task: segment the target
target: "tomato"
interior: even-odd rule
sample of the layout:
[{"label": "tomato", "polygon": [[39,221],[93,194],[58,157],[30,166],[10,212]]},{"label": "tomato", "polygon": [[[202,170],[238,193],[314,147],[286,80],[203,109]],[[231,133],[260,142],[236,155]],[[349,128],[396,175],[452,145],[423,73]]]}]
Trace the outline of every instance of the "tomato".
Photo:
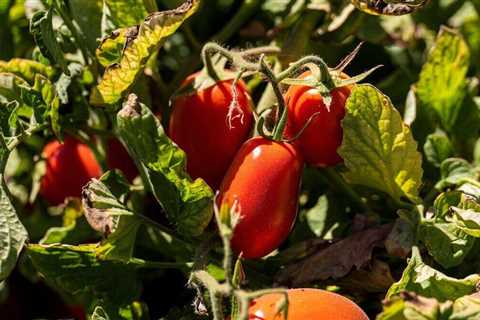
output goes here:
[{"label": "tomato", "polygon": [[58,141],[52,141],[45,146],[42,153],[46,160],[46,171],[41,181],[40,194],[52,205],[57,205],[63,202],[66,197],[80,197],[83,186],[92,178],[99,177],[101,173],[101,169],[92,152],[86,145],[70,137],[66,137],[63,145]]},{"label": "tomato", "polygon": [[131,182],[139,173],[136,166],[134,162],[123,145],[116,139],[109,139],[108,142],[107,159],[107,163],[110,169],[119,169],[125,176]]},{"label": "tomato", "polygon": [[[289,112],[286,132],[289,138],[293,137],[304,127],[307,122],[314,114],[319,113],[312,121],[300,137],[296,143],[299,147],[307,164],[322,167],[333,166],[343,162],[342,158],[338,155],[337,150],[342,143],[343,133],[341,122],[345,115],[345,104],[351,92],[351,87],[342,87],[336,88],[331,91],[332,101],[329,109],[325,104],[322,96],[317,89],[305,86],[291,86],[288,90],[285,96]],[[307,72],[300,76],[300,78],[307,78],[311,73]]]},{"label": "tomato", "polygon": [[[218,82],[212,86],[189,95],[179,97],[175,99],[169,125],[169,136],[187,153],[187,170],[192,178],[202,178],[214,189],[218,189],[224,175],[237,151],[248,137],[252,127],[253,119],[251,100],[244,83],[240,81],[236,86],[238,94],[237,100],[239,108],[243,113],[243,121],[238,117],[233,117],[231,123],[233,127],[229,127],[227,117],[232,99],[233,79]],[[189,85],[198,74],[194,74],[187,79],[183,86]],[[240,114],[234,112],[234,116]]]},{"label": "tomato", "polygon": [[[288,291],[289,304],[288,315],[288,320],[368,320],[366,314],[354,303],[348,299],[340,295],[323,290],[313,289],[293,289]],[[282,302],[283,294],[267,294],[253,301],[249,309],[249,320],[284,320],[283,314],[275,316],[276,312],[277,304]]]},{"label": "tomato", "polygon": [[231,244],[233,249],[237,252],[242,252],[245,258],[256,258],[261,257],[275,250],[287,237],[294,223],[297,211],[299,189],[303,164],[302,157],[294,146],[288,143],[272,141],[262,137],[256,137],[247,141],[237,153],[221,185],[219,197],[219,204],[225,203],[232,205],[237,199],[241,218],[235,229]]}]

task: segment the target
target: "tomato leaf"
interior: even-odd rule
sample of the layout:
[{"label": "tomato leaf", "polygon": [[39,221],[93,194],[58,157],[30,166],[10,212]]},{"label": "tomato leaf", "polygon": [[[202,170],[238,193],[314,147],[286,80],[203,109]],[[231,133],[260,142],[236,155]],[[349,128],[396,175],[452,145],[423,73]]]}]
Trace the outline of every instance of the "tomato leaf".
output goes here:
[{"label": "tomato leaf", "polygon": [[65,295],[73,298],[78,302],[88,306],[102,305],[107,313],[114,319],[132,319],[122,316],[122,309],[128,308],[138,297],[140,293],[140,283],[137,279],[137,264],[133,263],[126,264],[118,261],[104,260],[99,260],[96,255],[96,244],[75,246],[61,245],[40,245],[32,244],[27,246],[27,253],[36,269],[45,279],[47,283]]},{"label": "tomato leaf", "polygon": [[474,245],[475,239],[463,231],[456,223],[435,221],[436,220],[429,220],[422,223],[419,230],[419,233],[421,240],[427,248],[429,253],[439,264],[445,268],[450,268],[461,264]]},{"label": "tomato leaf", "polygon": [[15,58],[8,61],[0,61],[0,73],[10,73],[14,74],[27,81],[31,85],[33,85],[36,74],[40,74],[50,79],[54,76],[55,72],[53,68],[36,61],[24,59]]},{"label": "tomato leaf", "polygon": [[52,23],[53,7],[48,10],[37,11],[32,17],[30,25],[30,30],[38,47],[43,55],[53,62],[59,65],[65,74],[69,75],[69,71],[67,65],[63,52],[56,38]]},{"label": "tomato leaf", "polygon": [[148,14],[148,12],[145,6],[145,0],[126,0],[122,1],[110,0],[105,0],[104,3],[108,8],[108,19],[118,28],[127,27],[139,24],[143,21]]},{"label": "tomato leaf", "polygon": [[476,274],[467,277],[463,279],[457,279],[446,275],[425,264],[421,257],[418,247],[413,247],[412,251],[412,255],[407,266],[404,271],[401,279],[390,288],[387,293],[387,298],[391,298],[403,291],[411,291],[429,298],[434,298],[442,302],[449,300],[453,300],[475,292],[477,283],[480,281],[480,275]]},{"label": "tomato leaf", "polygon": [[476,180],[480,173],[478,169],[474,166],[464,159],[460,158],[449,158],[442,162],[440,169],[441,175],[441,179],[437,183],[435,187],[440,190],[453,186],[459,186],[467,182],[471,179]]},{"label": "tomato leaf", "polygon": [[122,53],[127,43],[127,39],[131,39],[130,40],[136,36],[138,32],[138,28],[135,26],[130,28],[124,28],[117,30],[113,31],[109,36],[103,39],[100,45],[96,51],[96,56],[99,62],[105,67],[121,62]]},{"label": "tomato leaf", "polygon": [[82,201],[87,220],[93,229],[103,233],[107,238],[97,247],[96,252],[99,258],[104,259],[115,259],[127,261],[132,258],[137,232],[142,220],[126,207],[123,199],[128,190],[128,183],[123,176],[114,171],[105,173],[99,180],[93,179],[85,186],[82,192]]},{"label": "tomato leaf", "polygon": [[175,32],[185,20],[195,12],[198,6],[199,0],[189,0],[175,10],[166,11],[150,14],[140,26],[138,34],[124,50],[120,62],[107,68],[100,83],[92,92],[90,99],[92,104],[97,105],[110,105],[119,102],[124,94],[131,88],[143,70],[150,56],[158,50],[163,44],[166,38]]},{"label": "tomato leaf", "polygon": [[416,91],[418,99],[418,109],[424,108],[434,110],[439,117],[442,125],[449,132],[452,130],[467,92],[467,86],[466,75],[469,65],[470,54],[467,44],[457,32],[446,28],[442,28],[438,35],[434,46],[429,54],[427,61],[422,69],[418,83],[416,85]]},{"label": "tomato leaf", "polygon": [[91,0],[87,1],[81,0],[69,0],[68,2],[69,12],[73,20],[75,21],[85,38],[85,42],[91,52],[94,52],[97,46],[97,39],[101,37],[102,10],[103,4],[103,0]]},{"label": "tomato leaf", "polygon": [[16,210],[13,205],[9,192],[4,179],[4,173],[6,162],[8,158],[9,152],[5,143],[4,137],[0,134],[0,177],[1,181],[0,192],[0,273],[0,282],[7,278],[15,266],[20,253],[28,237],[27,231],[20,221],[17,215]]},{"label": "tomato leaf", "polygon": [[448,158],[452,157],[454,153],[453,146],[448,137],[444,134],[439,133],[435,133],[428,136],[426,142],[424,146],[424,152],[427,160],[435,166],[440,168],[441,163]]},{"label": "tomato leaf", "polygon": [[296,287],[305,284],[318,280],[325,280],[329,278],[340,278],[348,274],[354,266],[358,269],[371,260],[372,251],[375,247],[380,246],[389,234],[392,227],[391,225],[385,225],[379,227],[373,228],[360,232],[356,233],[321,250],[296,263],[288,266],[277,275],[277,280],[281,283],[287,283]]},{"label": "tomato leaf", "polygon": [[199,236],[207,226],[213,215],[212,204],[213,192],[203,180],[199,179],[193,181],[186,172],[186,154],[174,144],[166,135],[158,120],[146,106],[138,102],[138,98],[132,93],[117,116],[117,126],[121,138],[135,160],[146,186],[152,191],[156,198],[166,211],[167,217],[176,227],[180,233],[189,236]]},{"label": "tomato leaf", "polygon": [[414,202],[420,202],[418,195],[423,173],[420,153],[417,150],[417,144],[413,138],[410,130],[403,122],[399,113],[393,106],[389,98],[384,95],[377,89],[370,85],[357,85],[353,90],[346,104],[347,113],[342,123],[344,133],[342,145],[338,151],[343,159],[348,170],[344,175],[351,184],[366,186],[386,193],[396,200],[400,200],[404,196]]}]

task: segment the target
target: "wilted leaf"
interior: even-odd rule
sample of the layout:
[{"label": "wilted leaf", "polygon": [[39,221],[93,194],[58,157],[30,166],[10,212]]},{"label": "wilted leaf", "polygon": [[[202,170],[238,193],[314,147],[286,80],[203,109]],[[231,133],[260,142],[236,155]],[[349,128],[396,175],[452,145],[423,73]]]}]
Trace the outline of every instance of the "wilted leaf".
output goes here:
[{"label": "wilted leaf", "polygon": [[398,112],[393,106],[389,99],[374,87],[369,85],[358,85],[353,90],[346,106],[347,113],[342,123],[343,131],[343,142],[338,152],[343,159],[348,170],[345,174],[346,179],[353,184],[366,186],[381,191],[385,192],[397,200],[406,197],[415,203],[419,201],[418,194],[423,172],[421,165],[421,156],[417,149],[417,144],[413,138],[410,130],[403,122]]},{"label": "wilted leaf", "polygon": [[404,271],[401,279],[390,288],[387,293],[387,298],[391,298],[403,291],[411,291],[423,296],[430,298],[435,298],[441,302],[456,299],[475,292],[477,284],[480,280],[480,275],[475,274],[462,279],[458,279],[450,277],[440,272],[425,264],[422,260],[418,247],[412,248],[412,256],[409,261],[408,265]]},{"label": "wilted leaf", "polygon": [[96,51],[96,55],[99,62],[105,67],[118,63],[121,61],[122,54],[124,49],[127,44],[128,38],[130,41],[136,37],[138,33],[138,29],[135,25],[134,27],[119,29],[114,31],[106,38],[102,40],[102,42]]},{"label": "wilted leaf", "polygon": [[93,179],[85,186],[82,192],[82,201],[87,220],[94,229],[105,234],[107,238],[100,244],[96,250],[98,257],[105,259],[117,259],[127,261],[132,257],[137,231],[141,223],[141,219],[128,209],[120,198],[125,195],[126,191],[123,186],[128,186],[128,182],[124,178],[114,171],[105,173],[99,180]]},{"label": "wilted leaf", "polygon": [[353,267],[360,268],[366,264],[371,258],[372,251],[375,247],[383,245],[383,242],[390,232],[392,227],[391,225],[385,225],[380,227],[369,229],[365,231],[359,232],[347,238],[337,242],[320,251],[313,254],[298,262],[288,266],[277,275],[277,282],[290,284],[295,287],[318,280],[324,280],[330,278],[340,278],[348,274]]},{"label": "wilted leaf", "polygon": [[137,37],[124,49],[122,58],[119,63],[111,66],[105,70],[102,80],[92,92],[91,99],[91,103],[97,105],[114,104],[120,101],[122,97],[133,85],[141,73],[150,56],[162,46],[166,38],[176,31],[183,21],[189,17],[197,10],[199,0],[187,0],[184,4],[174,10],[150,14],[140,26]]},{"label": "wilted leaf", "polygon": [[117,125],[120,136],[135,160],[145,182],[160,203],[165,208],[169,221],[175,225],[179,232],[188,236],[196,236],[202,233],[210,221],[213,215],[212,204],[213,192],[203,180],[199,179],[193,181],[186,172],[186,154],[174,144],[166,135],[158,120],[148,108],[139,102],[135,95],[131,94],[121,110],[117,115]]},{"label": "wilted leaf", "polygon": [[371,264],[363,268],[353,271],[344,278],[338,281],[337,285],[348,290],[350,292],[367,293],[384,293],[395,281],[391,274],[390,268],[388,264],[379,260],[374,259]]},{"label": "wilted leaf", "polygon": [[392,230],[385,241],[385,245],[387,252],[391,255],[403,258],[406,258],[409,254],[412,247],[415,243],[417,235],[417,231],[418,221],[414,221],[413,219],[410,219],[411,214],[407,213],[401,213],[399,218],[396,220]]},{"label": "wilted leaf", "polygon": [[470,56],[468,46],[460,35],[454,31],[446,28],[442,28],[437,37],[436,41],[420,74],[420,78],[416,86],[416,90],[419,101],[419,108],[430,108],[436,111],[444,128],[449,132],[455,123],[463,101],[467,93],[466,80],[466,74],[468,69]]}]

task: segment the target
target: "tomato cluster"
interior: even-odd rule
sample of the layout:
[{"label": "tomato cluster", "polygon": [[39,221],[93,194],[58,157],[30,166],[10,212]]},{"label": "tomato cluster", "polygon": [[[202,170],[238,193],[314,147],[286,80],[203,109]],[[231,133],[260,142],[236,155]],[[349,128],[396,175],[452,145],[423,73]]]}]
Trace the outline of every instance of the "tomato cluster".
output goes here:
[{"label": "tomato cluster", "polygon": [[[331,93],[332,103],[327,107],[321,94],[317,89],[306,86],[291,86],[284,96],[288,109],[288,118],[284,136],[289,139],[301,132],[298,139],[292,143],[272,140],[262,136],[248,139],[253,123],[252,108],[248,92],[244,83],[240,81],[235,84],[237,105],[243,116],[233,119],[233,124],[228,122],[233,96],[233,80],[222,80],[204,89],[194,90],[189,94],[178,97],[173,101],[173,109],[170,120],[169,135],[187,154],[187,170],[193,178],[202,178],[214,189],[219,189],[217,205],[237,203],[240,211],[240,220],[235,228],[231,244],[233,249],[247,258],[259,258],[271,253],[286,239],[295,221],[297,213],[299,188],[304,161],[308,164],[322,167],[335,165],[343,161],[336,152],[342,141],[341,121],[345,114],[345,103],[350,93],[350,88],[346,87],[334,88]],[[188,77],[183,86],[191,85],[198,73]],[[305,73],[299,79],[307,78],[310,73]]]}]

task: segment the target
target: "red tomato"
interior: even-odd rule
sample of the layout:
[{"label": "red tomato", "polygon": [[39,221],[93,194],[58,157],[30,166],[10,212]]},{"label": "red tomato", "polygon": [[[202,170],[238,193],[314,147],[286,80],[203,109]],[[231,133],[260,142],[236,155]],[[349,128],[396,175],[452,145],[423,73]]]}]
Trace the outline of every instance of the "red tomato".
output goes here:
[{"label": "red tomato", "polygon": [[[341,122],[345,115],[345,104],[351,92],[351,87],[341,87],[333,89],[331,93],[332,97],[332,102],[329,109],[324,103],[323,98],[317,89],[306,86],[291,86],[285,96],[288,106],[289,113],[287,127],[288,137],[295,136],[305,125],[310,117],[312,117],[315,113],[319,113],[308,126],[296,143],[300,148],[306,162],[311,165],[322,167],[333,166],[342,162],[342,158],[338,155],[337,150],[342,143],[343,133]],[[299,77],[304,78],[309,76],[310,72],[306,72]]]},{"label": "red tomato", "polygon": [[[253,117],[251,107],[251,100],[244,83],[240,81],[236,86],[238,94],[237,100],[239,108],[243,113],[243,121],[238,117],[232,117],[232,128],[229,127],[227,117],[232,99],[232,80],[225,80],[217,83],[213,86],[175,99],[169,125],[169,136],[187,153],[187,171],[194,178],[202,178],[214,189],[218,188],[234,156],[245,140],[247,140],[252,127]],[[198,74],[193,74],[185,81],[184,86],[190,84]],[[234,112],[234,116],[240,114]]]},{"label": "red tomato", "polygon": [[63,144],[57,141],[53,141],[49,143],[44,147],[43,154],[46,160],[46,172],[41,181],[40,194],[52,205],[57,205],[63,202],[66,197],[80,197],[83,186],[92,178],[99,177],[101,173],[101,169],[92,152],[86,145],[70,137],[66,137]]},{"label": "red tomato", "polygon": [[119,169],[125,176],[130,182],[139,174],[136,166],[134,162],[123,145],[116,139],[110,139],[108,142],[107,161],[109,168],[114,169]]},{"label": "red tomato", "polygon": [[[288,315],[288,320],[368,320],[366,314],[354,303],[348,299],[340,295],[323,290],[313,289],[293,289],[288,291],[289,304]],[[249,309],[249,320],[284,320],[283,314],[275,316],[276,312],[277,304],[282,302],[283,295],[279,294],[268,294],[253,301]]]},{"label": "red tomato", "polygon": [[247,141],[238,152],[223,181],[220,189],[219,204],[225,202],[232,206],[237,199],[241,218],[234,231],[232,242],[232,248],[237,252],[242,252],[245,258],[256,258],[261,257],[273,251],[286,239],[294,223],[297,212],[298,196],[303,166],[303,161],[297,149],[292,145],[287,143],[271,141],[262,137],[256,137]]}]

